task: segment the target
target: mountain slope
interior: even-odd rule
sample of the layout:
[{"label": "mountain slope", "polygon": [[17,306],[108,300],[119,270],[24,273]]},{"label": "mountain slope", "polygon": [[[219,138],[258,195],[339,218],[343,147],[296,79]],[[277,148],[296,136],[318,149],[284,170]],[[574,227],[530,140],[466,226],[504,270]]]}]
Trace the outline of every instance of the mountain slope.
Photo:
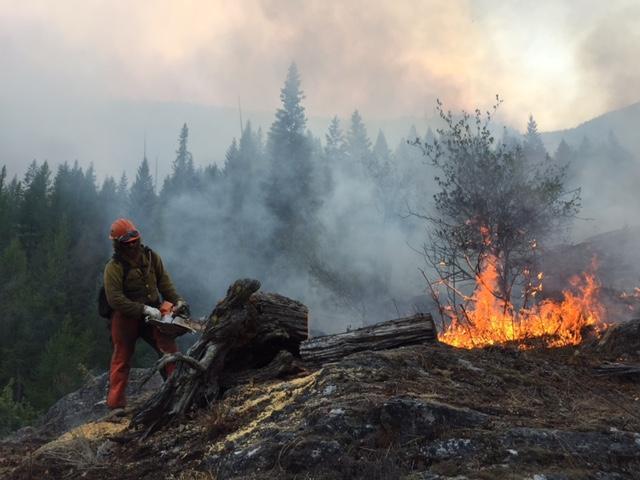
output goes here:
[{"label": "mountain slope", "polygon": [[543,133],[542,137],[549,151],[553,153],[562,139],[571,145],[576,147],[580,145],[584,137],[588,138],[597,143],[606,141],[610,132],[614,132],[619,142],[637,158],[640,158],[640,123],[640,101],[626,107],[606,113],[580,124],[574,128]]}]

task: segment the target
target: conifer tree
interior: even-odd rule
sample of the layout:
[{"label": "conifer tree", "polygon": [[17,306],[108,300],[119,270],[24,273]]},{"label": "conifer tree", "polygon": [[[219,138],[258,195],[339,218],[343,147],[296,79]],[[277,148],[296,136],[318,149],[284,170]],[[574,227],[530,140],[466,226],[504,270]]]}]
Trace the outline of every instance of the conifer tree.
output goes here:
[{"label": "conifer tree", "polygon": [[234,140],[226,155],[225,174],[227,184],[230,189],[230,208],[235,212],[241,211],[247,199],[253,196],[258,186],[256,182],[255,165],[260,155],[259,146],[255,135],[252,129],[251,122],[247,122],[240,139],[239,144]]},{"label": "conifer tree", "polygon": [[117,191],[117,185],[113,177],[107,176],[104,180],[98,194],[99,202],[102,206],[101,217],[103,224],[115,220],[119,215],[117,206],[119,202]]},{"label": "conifer tree", "polygon": [[203,181],[205,185],[209,185],[217,183],[222,173],[220,169],[217,164],[214,163],[207,165],[204,169],[202,177],[203,177]]},{"label": "conifer tree", "polygon": [[155,192],[153,178],[150,173],[148,161],[146,155],[138,168],[135,181],[132,185],[129,197],[129,211],[134,222],[143,233],[148,236],[152,236],[156,211],[157,198]]},{"label": "conifer tree", "polygon": [[391,168],[392,159],[391,158],[391,152],[383,132],[380,130],[377,137],[373,150],[374,166],[377,168],[373,175],[377,178],[388,174]]},{"label": "conifer tree", "polygon": [[0,356],[4,359],[0,366],[0,387],[12,381],[13,387],[14,400],[21,401],[24,396],[25,387],[30,368],[27,355],[34,352],[30,341],[33,334],[29,308],[30,298],[28,286],[28,265],[27,256],[19,238],[13,238],[10,244],[0,252],[0,299],[0,305],[2,309],[2,315],[0,323]]},{"label": "conifer tree", "polygon": [[312,239],[316,213],[319,205],[319,198],[314,185],[313,178],[312,147],[305,133],[306,127],[305,111],[302,102],[304,95],[300,87],[300,78],[295,62],[290,67],[280,96],[282,105],[276,112],[276,118],[271,126],[268,137],[267,148],[270,160],[270,170],[266,188],[266,205],[276,219],[276,225],[273,235],[273,251],[278,251],[286,255],[296,253],[302,256],[306,250],[312,250]]},{"label": "conifer tree", "polygon": [[371,142],[367,133],[366,127],[358,110],[355,110],[351,117],[351,121],[349,130],[347,134],[347,153],[349,169],[352,173],[361,175],[364,169],[368,168],[371,161]]},{"label": "conifer tree", "polygon": [[238,161],[238,154],[239,156],[238,147],[238,143],[235,137],[232,140],[231,144],[227,150],[225,155],[225,159],[224,174],[227,176],[231,176],[236,168]]},{"label": "conifer tree", "polygon": [[112,221],[117,217],[125,217],[129,216],[129,184],[126,172],[123,171],[117,184],[116,189],[117,202],[114,206],[114,210],[117,212],[115,216]]},{"label": "conifer tree", "polygon": [[127,198],[128,196],[129,191],[128,180],[126,173],[127,172],[123,172],[118,182],[116,191],[121,198]]},{"label": "conifer tree", "polygon": [[[6,166],[3,166],[0,172],[0,225],[4,229],[10,230],[10,210],[8,188],[6,184],[7,172]],[[8,242],[9,235],[2,235],[0,239],[0,252]]]},{"label": "conifer tree", "polygon": [[37,254],[36,247],[46,233],[50,223],[49,208],[49,196],[51,184],[50,174],[51,174],[47,161],[40,166],[33,160],[25,176],[25,187],[21,205],[20,218],[21,234],[25,248],[29,256],[32,257]]},{"label": "conifer tree", "polygon": [[565,165],[570,163],[574,154],[572,149],[563,138],[558,146],[554,155],[554,159],[558,165]]},{"label": "conifer tree", "polygon": [[181,129],[178,141],[178,148],[175,159],[172,166],[172,172],[170,176],[166,178],[163,186],[162,197],[180,195],[178,194],[192,192],[199,186],[192,154],[188,148],[189,130],[186,122]]},{"label": "conifer tree", "polygon": [[543,159],[547,156],[547,152],[545,148],[538,130],[537,124],[532,115],[530,115],[527,126],[527,131],[524,136],[523,149],[525,156],[529,159],[535,161],[539,161]]},{"label": "conifer tree", "polygon": [[325,135],[325,146],[324,153],[330,164],[335,164],[339,165],[343,164],[346,155],[347,147],[342,129],[341,130],[340,122],[337,116],[334,116],[330,123],[327,133]]},{"label": "conifer tree", "polygon": [[5,196],[7,204],[8,220],[8,228],[15,232],[18,230],[19,218],[20,211],[22,200],[24,196],[24,189],[21,181],[18,180],[17,176],[14,176],[12,180],[5,189]]},{"label": "conifer tree", "polygon": [[33,398],[33,403],[35,407],[43,409],[65,394],[80,387],[84,379],[86,368],[86,364],[91,346],[89,334],[73,321],[70,315],[65,315],[57,328],[43,344],[44,348],[35,373],[36,380]]}]

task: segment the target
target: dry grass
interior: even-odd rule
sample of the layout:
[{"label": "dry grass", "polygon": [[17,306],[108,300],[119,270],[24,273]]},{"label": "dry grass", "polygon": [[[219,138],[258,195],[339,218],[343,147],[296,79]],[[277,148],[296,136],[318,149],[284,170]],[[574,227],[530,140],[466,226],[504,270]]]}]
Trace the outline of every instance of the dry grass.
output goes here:
[{"label": "dry grass", "polygon": [[55,442],[47,448],[39,450],[39,454],[43,463],[48,463],[69,471],[67,478],[73,477],[78,471],[83,472],[103,470],[109,467],[109,463],[97,455],[97,449],[96,442],[90,440],[80,432],[63,442]]}]

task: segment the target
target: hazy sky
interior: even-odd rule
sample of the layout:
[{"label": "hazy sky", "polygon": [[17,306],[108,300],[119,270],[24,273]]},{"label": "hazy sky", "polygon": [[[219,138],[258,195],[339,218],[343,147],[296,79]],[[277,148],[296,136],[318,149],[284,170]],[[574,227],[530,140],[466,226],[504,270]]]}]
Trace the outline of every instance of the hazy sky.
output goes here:
[{"label": "hazy sky", "polygon": [[81,102],[87,99],[173,100],[235,107],[239,95],[245,108],[271,110],[278,104],[278,92],[290,61],[297,61],[302,75],[308,111],[316,115],[346,114],[358,107],[368,117],[419,115],[433,111],[433,99],[439,97],[453,107],[487,106],[498,92],[505,100],[503,112],[517,126],[523,126],[530,111],[544,130],[569,127],[606,111],[639,100],[640,1],[628,0],[573,0],[569,1],[521,0],[422,0],[400,1],[349,0],[241,0],[237,1],[87,0],[28,1],[0,0],[0,101],[24,102],[23,115],[28,116],[34,107],[57,97]]}]

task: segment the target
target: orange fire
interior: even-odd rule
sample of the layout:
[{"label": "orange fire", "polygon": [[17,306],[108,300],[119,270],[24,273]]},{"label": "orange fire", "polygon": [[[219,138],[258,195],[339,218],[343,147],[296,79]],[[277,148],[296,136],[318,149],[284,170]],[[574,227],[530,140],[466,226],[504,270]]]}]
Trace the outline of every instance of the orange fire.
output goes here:
[{"label": "orange fire", "polygon": [[[597,299],[599,284],[593,272],[586,272],[582,275],[571,280],[571,288],[564,291],[562,301],[545,300],[530,308],[516,310],[512,304],[498,298],[493,293],[497,291],[498,275],[495,259],[489,258],[485,263],[483,270],[476,280],[477,287],[469,302],[471,308],[461,312],[450,309],[445,313],[452,319],[449,325],[439,336],[440,341],[454,346],[468,349],[506,343],[515,343],[526,349],[534,340],[539,340],[541,344],[550,347],[573,345],[581,343],[586,327],[598,331],[605,327],[603,320],[604,309]],[[533,289],[533,297],[541,288],[541,284]],[[542,274],[537,279],[542,280]]]}]

